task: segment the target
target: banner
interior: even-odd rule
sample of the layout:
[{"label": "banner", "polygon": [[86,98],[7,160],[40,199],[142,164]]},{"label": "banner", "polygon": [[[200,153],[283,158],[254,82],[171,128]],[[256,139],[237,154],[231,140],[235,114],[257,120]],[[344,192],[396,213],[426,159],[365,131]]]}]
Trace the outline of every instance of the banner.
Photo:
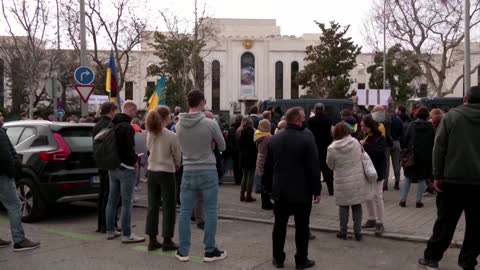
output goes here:
[{"label": "banner", "polygon": [[241,69],[241,82],[240,95],[243,96],[254,96],[255,94],[255,68],[253,67],[246,67]]}]

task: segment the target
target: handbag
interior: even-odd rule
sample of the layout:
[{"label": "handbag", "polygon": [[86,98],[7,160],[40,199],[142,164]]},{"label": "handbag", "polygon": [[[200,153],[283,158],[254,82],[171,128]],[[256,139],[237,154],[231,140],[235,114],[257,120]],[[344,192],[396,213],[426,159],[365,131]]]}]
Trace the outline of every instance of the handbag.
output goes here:
[{"label": "handbag", "polygon": [[407,168],[412,166],[415,165],[415,156],[414,151],[415,151],[414,147],[415,137],[415,122],[412,122],[410,129],[414,130],[410,132],[412,133],[411,139],[408,143],[408,144],[407,148],[402,150],[401,153],[401,165],[403,168]]},{"label": "handbag", "polygon": [[375,168],[373,163],[367,152],[364,149],[362,145],[362,151],[361,160],[363,168],[364,174],[368,182],[373,182],[377,181],[378,177],[378,175]]}]

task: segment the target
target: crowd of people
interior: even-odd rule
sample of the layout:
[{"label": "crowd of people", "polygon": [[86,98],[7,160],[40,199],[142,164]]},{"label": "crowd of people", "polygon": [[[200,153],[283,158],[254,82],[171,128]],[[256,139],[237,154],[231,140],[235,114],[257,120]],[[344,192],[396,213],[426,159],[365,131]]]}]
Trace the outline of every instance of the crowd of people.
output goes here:
[{"label": "crowd of people", "polygon": [[[145,233],[149,237],[148,250],[176,251],[176,258],[183,262],[189,261],[191,241],[190,222],[195,219],[199,228],[204,230],[205,262],[212,262],[226,258],[227,252],[218,248],[215,241],[218,216],[218,187],[225,172],[224,160],[231,160],[235,184],[240,185],[240,201],[246,203],[255,202],[254,192],[261,195],[261,209],[274,212],[275,220],[272,236],[273,265],[282,269],[286,256],[284,249],[286,232],[289,216],[295,216],[296,269],[307,269],[316,264],[308,256],[308,246],[312,236],[309,229],[309,223],[312,204],[319,204],[323,180],[329,195],[333,196],[339,211],[339,239],[347,240],[349,213],[351,208],[355,240],[362,241],[362,229],[373,229],[378,237],[384,233],[384,192],[389,190],[390,166],[394,167],[393,188],[399,191],[399,207],[407,207],[407,198],[412,182],[417,184],[415,208],[423,208],[423,197],[426,192],[437,193],[438,216],[424,255],[417,263],[428,269],[436,269],[453,236],[458,220],[464,210],[467,225],[464,243],[458,263],[465,269],[474,269],[480,250],[480,238],[476,228],[480,227],[479,204],[475,199],[480,187],[478,180],[480,172],[476,163],[480,158],[480,146],[475,140],[480,131],[480,87],[472,87],[465,98],[465,104],[446,113],[438,109],[430,110],[422,105],[409,115],[404,106],[374,106],[369,115],[360,115],[355,97],[353,110],[345,109],[340,113],[341,121],[335,124],[326,113],[323,103],[316,104],[308,120],[302,107],[293,107],[276,123],[273,108],[261,113],[254,105],[247,116],[235,115],[230,126],[219,125],[212,113],[205,111],[206,100],[203,93],[195,89],[187,94],[188,112],[182,114],[179,106],[171,114],[169,107],[161,106],[148,113],[144,121],[137,119],[137,105],[131,101],[124,102],[122,113],[117,113],[116,105],[108,102],[102,105],[93,132],[94,141],[106,130],[113,130],[118,166],[99,170],[101,182],[98,218],[98,232],[106,233],[109,240],[121,237],[122,243],[139,243],[146,239],[131,232],[132,200],[142,164],[147,166],[148,184],[148,210]],[[0,130],[1,163],[9,165],[1,169],[0,198],[8,210],[16,249],[38,248],[39,244],[25,238],[18,215],[18,199],[13,198],[16,154],[4,131]],[[135,133],[146,132],[146,154],[139,156],[135,149]],[[180,209],[179,226],[179,244],[173,241],[178,205]],[[162,227],[163,242],[158,241],[159,213],[161,206],[163,210]],[[364,225],[362,204],[366,207],[367,213]],[[117,224],[118,208],[121,208],[121,222]],[[0,246],[7,246],[9,242],[0,240]]]}]

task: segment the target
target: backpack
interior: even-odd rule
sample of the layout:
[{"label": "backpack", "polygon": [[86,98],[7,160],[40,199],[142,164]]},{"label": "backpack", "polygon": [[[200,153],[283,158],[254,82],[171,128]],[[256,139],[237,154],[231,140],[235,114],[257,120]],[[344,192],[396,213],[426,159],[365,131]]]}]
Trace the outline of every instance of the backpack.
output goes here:
[{"label": "backpack", "polygon": [[93,147],[94,158],[96,162],[98,168],[102,170],[111,170],[119,168],[121,164],[117,149],[116,139],[115,132],[113,128],[102,129],[94,138]]}]

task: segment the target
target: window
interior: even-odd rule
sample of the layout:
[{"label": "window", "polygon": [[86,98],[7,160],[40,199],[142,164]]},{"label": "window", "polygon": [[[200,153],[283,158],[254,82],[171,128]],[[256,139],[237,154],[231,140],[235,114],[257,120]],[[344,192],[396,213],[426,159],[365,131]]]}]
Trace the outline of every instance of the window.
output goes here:
[{"label": "window", "polygon": [[245,52],[241,57],[241,96],[254,96],[255,94],[255,58],[253,54],[249,52]]},{"label": "window", "polygon": [[283,64],[281,61],[277,61],[275,65],[275,99],[283,99]]},{"label": "window", "polygon": [[[201,60],[198,64],[197,72],[198,70],[197,76],[197,80],[199,88],[200,91],[204,92],[204,81],[205,77],[204,68],[204,62],[202,61]],[[212,68],[213,70],[213,67]]]},{"label": "window", "polygon": [[220,62],[216,60],[212,62],[212,111],[215,112],[221,111],[220,110]]},{"label": "window", "polygon": [[18,143],[20,137],[24,129],[24,127],[12,127],[7,129],[7,134],[13,146],[16,146]]},{"label": "window", "polygon": [[88,127],[74,127],[70,128],[64,128],[57,132],[64,138],[65,141],[73,151],[92,151],[93,147],[92,128]]},{"label": "window", "polygon": [[36,130],[33,128],[25,128],[25,129],[22,134],[19,140],[18,144],[20,144],[24,142],[30,138],[36,135]]},{"label": "window", "polygon": [[133,100],[133,82],[131,81],[127,81],[125,84],[125,100]]},{"label": "window", "polygon": [[299,71],[299,66],[298,62],[295,61],[291,63],[291,99],[298,99],[299,97],[299,86],[296,80],[296,77]]},{"label": "window", "polygon": [[364,83],[358,83],[357,88],[358,89],[366,89],[366,84]]},{"label": "window", "polygon": [[151,81],[148,81],[147,84],[147,88],[150,89],[155,89],[156,85],[155,82]]},{"label": "window", "polygon": [[49,144],[48,137],[44,135],[39,135],[41,136],[38,136],[32,144],[31,147],[44,146],[48,145]]},{"label": "window", "polygon": [[420,87],[419,92],[417,94],[418,97],[427,97],[428,95],[428,85],[426,84],[421,84]]}]

